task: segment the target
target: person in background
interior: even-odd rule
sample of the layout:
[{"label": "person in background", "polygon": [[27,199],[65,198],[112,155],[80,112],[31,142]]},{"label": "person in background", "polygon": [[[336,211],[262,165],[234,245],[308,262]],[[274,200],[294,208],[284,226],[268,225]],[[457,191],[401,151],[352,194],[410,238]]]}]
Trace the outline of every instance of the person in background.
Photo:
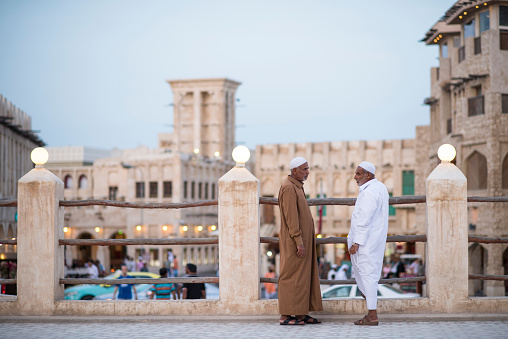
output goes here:
[{"label": "person in background", "polygon": [[[132,291],[134,291],[135,299],[136,300],[138,299],[137,292],[135,286],[132,284],[121,284],[119,285],[115,285],[115,288],[113,294],[113,298],[111,299],[115,300],[117,291],[119,291],[117,300],[131,300],[132,298]],[[122,265],[121,268],[121,274],[119,278],[118,279],[134,278],[132,276],[128,275],[127,265]]]},{"label": "person in background", "polygon": [[335,278],[335,280],[346,280],[348,279],[347,272],[349,270],[349,266],[347,264],[343,264],[339,269],[337,274]]},{"label": "person in background", "polygon": [[178,260],[176,255],[174,255],[173,265],[172,269],[173,267],[173,277],[178,277],[178,273],[179,265]]},{"label": "person in background", "polygon": [[[272,283],[263,283],[265,290],[266,298],[269,299],[273,299],[277,298],[277,293],[276,284]],[[273,265],[270,265],[267,272],[264,277],[267,278],[276,278],[276,274],[275,274]]]},{"label": "person in background", "polygon": [[[182,291],[182,299],[206,299],[206,291],[204,283],[184,283]],[[196,273],[197,273],[197,266],[191,263],[186,264],[186,277],[198,277]]]},{"label": "person in background", "polygon": [[128,256],[126,256],[124,260],[124,262],[127,267],[129,272],[137,271],[136,270],[136,266],[135,262],[132,257]]},{"label": "person in background", "polygon": [[337,280],[336,278],[338,274],[338,266],[336,264],[332,264],[331,267],[330,271],[329,271],[327,276],[327,280]]},{"label": "person in background", "polygon": [[144,263],[143,258],[144,257],[140,256],[139,255],[138,260],[136,264],[136,271],[141,271],[142,267],[143,269]]},{"label": "person in background", "polygon": [[99,276],[99,270],[97,266],[94,263],[92,259],[90,259],[89,261],[88,259],[87,266],[88,274],[90,278],[98,278]]},{"label": "person in background", "polygon": [[389,263],[385,263],[383,266],[382,273],[382,277],[384,278],[388,278],[389,275],[391,271],[391,267]]},{"label": "person in background", "polygon": [[[162,283],[160,284],[154,284],[150,289],[151,292],[150,299],[154,299],[154,296],[158,300],[171,300],[171,294],[176,301],[176,291],[175,287],[173,283]],[[165,278],[169,277],[169,273],[166,267],[162,267],[159,271],[161,278]]]},{"label": "person in background", "polygon": [[417,275],[419,274],[419,259],[415,259],[410,265],[409,267],[411,271],[412,274]]},{"label": "person in background", "polygon": [[98,268],[99,272],[99,277],[103,277],[105,276],[104,267],[98,259],[97,261],[96,259],[95,264]]}]

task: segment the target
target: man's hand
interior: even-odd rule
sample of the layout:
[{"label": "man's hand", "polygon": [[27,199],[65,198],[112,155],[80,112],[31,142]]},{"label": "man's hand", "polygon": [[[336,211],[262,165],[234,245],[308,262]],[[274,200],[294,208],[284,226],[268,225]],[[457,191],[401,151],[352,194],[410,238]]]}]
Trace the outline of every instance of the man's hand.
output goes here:
[{"label": "man's hand", "polygon": [[354,254],[356,254],[359,247],[359,244],[355,243],[349,248],[349,253],[353,255]]},{"label": "man's hand", "polygon": [[297,246],[297,256],[300,257],[304,257],[305,255],[305,247],[302,243],[302,245]]}]

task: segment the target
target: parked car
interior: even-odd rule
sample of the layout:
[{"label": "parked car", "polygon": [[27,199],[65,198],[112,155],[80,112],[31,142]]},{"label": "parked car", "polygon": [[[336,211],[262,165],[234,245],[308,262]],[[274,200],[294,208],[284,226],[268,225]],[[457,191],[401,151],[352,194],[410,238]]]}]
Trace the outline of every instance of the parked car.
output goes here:
[{"label": "parked car", "polygon": [[[138,300],[149,300],[152,293],[154,293],[149,289],[153,286],[150,284],[143,284],[141,285],[136,285],[136,289],[138,297]],[[206,299],[219,300],[219,289],[215,284],[205,283],[206,295]],[[98,300],[112,300],[113,295],[113,291],[110,293],[104,294],[99,296],[94,299]]]},{"label": "parked car", "polygon": [[[115,287],[114,285],[93,285],[86,284],[82,285],[76,285],[65,289],[65,300],[91,300],[95,299],[100,296],[106,294],[113,294]],[[159,278],[160,276],[156,274],[148,272],[128,272],[128,274],[134,278]],[[105,277],[105,279],[117,279],[120,275],[122,271],[118,270],[112,274]],[[150,284],[139,284],[135,286],[137,291],[142,290],[151,286]]]},{"label": "parked car", "polygon": [[[361,293],[356,284],[352,284],[350,285],[335,285],[330,287],[323,290],[321,294],[323,299],[329,299],[352,298],[362,298]],[[383,284],[378,284],[378,299],[399,298],[413,298],[420,297],[420,294],[416,293],[405,293],[399,289],[389,285]]]}]

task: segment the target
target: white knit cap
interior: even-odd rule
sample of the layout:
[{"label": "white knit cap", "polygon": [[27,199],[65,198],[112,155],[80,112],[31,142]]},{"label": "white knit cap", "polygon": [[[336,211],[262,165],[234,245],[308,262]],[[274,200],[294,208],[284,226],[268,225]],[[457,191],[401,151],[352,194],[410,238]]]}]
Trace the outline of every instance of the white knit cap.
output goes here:
[{"label": "white knit cap", "polygon": [[290,169],[296,168],[307,162],[303,157],[296,157],[290,161]]},{"label": "white knit cap", "polygon": [[365,161],[364,161],[360,163],[359,166],[360,167],[373,174],[375,174],[375,167],[372,163]]}]

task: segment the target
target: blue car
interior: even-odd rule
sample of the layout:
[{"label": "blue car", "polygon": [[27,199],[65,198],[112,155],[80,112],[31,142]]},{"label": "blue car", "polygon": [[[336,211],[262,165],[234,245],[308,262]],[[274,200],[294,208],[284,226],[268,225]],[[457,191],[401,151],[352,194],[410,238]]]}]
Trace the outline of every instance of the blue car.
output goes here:
[{"label": "blue car", "polygon": [[[85,284],[81,285],[76,285],[65,289],[65,300],[93,300],[102,295],[107,294],[113,294],[115,287],[114,285],[94,285]],[[156,274],[148,272],[128,272],[128,274],[134,278],[160,278],[160,276]],[[116,272],[110,275],[105,277],[105,279],[117,279],[120,275],[122,271],[118,270]],[[148,286],[152,286],[149,284],[138,284],[140,285],[135,285],[136,289],[144,290],[142,287]]]}]

